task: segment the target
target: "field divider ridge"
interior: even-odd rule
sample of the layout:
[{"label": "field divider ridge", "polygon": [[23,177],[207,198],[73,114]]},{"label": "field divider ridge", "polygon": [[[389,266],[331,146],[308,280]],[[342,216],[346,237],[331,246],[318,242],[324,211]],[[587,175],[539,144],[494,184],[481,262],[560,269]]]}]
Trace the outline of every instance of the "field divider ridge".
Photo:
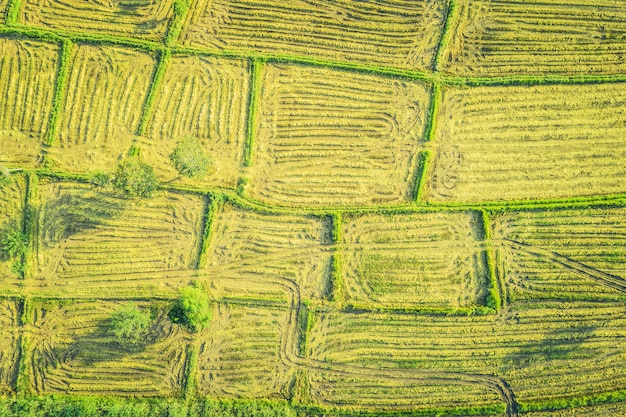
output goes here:
[{"label": "field divider ridge", "polygon": [[216,214],[220,209],[222,202],[222,197],[220,194],[212,193],[207,194],[208,202],[204,222],[203,232],[201,239],[199,252],[196,265],[196,269],[201,269],[205,267],[207,260],[207,254],[210,243],[210,240],[215,221]]},{"label": "field divider ridge", "polygon": [[157,62],[145,100],[143,105],[142,112],[137,128],[136,134],[142,137],[145,133],[147,125],[151,116],[154,100],[164,76],[168,62],[171,56],[170,50],[166,48],[162,48],[159,53]]},{"label": "field divider ridge", "polygon": [[22,0],[9,0],[9,1],[6,7],[5,17],[5,21],[6,25],[14,25],[18,23]]},{"label": "field divider ridge", "polygon": [[198,395],[197,388],[197,366],[199,351],[200,348],[197,342],[192,342],[187,345],[187,358],[185,366],[184,396],[186,401],[192,401],[196,399]]},{"label": "field divider ridge", "polygon": [[502,306],[502,301],[505,297],[505,289],[503,285],[497,277],[496,263],[494,257],[494,249],[492,241],[490,221],[488,213],[484,209],[477,212],[479,217],[479,221],[482,227],[482,238],[484,245],[484,250],[485,264],[487,272],[487,292],[485,302],[485,306],[492,309],[497,313]]},{"label": "field divider ridge", "polygon": [[173,9],[174,15],[170,21],[168,27],[167,33],[164,42],[167,46],[172,46],[177,43],[183,28],[189,9],[189,0],[175,0],[173,4]]},{"label": "field divider ridge", "polygon": [[441,60],[443,54],[446,50],[452,35],[450,28],[457,18],[457,12],[458,8],[456,0],[448,0],[448,2],[441,36],[438,43],[433,62],[433,72],[439,72],[441,68]]},{"label": "field divider ridge", "polygon": [[71,40],[62,40],[59,58],[59,65],[55,83],[55,87],[48,128],[45,141],[45,144],[52,147],[57,137],[57,132],[59,121],[59,115],[65,103],[66,87],[69,71],[69,62],[74,44]]},{"label": "field divider ridge", "polygon": [[257,123],[258,102],[260,93],[261,83],[260,77],[261,78],[264,62],[263,60],[255,59],[250,59],[250,80],[247,117],[246,130],[246,137],[244,151],[244,158],[243,165],[249,168],[252,164],[254,140],[256,135]]}]

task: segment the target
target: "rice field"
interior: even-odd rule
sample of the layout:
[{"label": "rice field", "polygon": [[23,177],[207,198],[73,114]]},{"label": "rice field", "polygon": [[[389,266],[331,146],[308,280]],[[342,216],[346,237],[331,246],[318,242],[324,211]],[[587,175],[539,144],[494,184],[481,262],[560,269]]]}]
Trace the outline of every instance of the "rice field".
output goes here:
[{"label": "rice field", "polygon": [[[110,301],[60,302],[48,301],[40,303],[34,308],[32,329],[29,342],[31,349],[29,358],[30,376],[29,380],[33,390],[38,394],[51,393],[82,395],[98,394],[102,395],[165,396],[179,395],[182,391],[186,354],[186,345],[190,340],[190,335],[166,319],[166,311],[158,311],[148,335],[138,346],[122,346],[107,328],[111,315],[121,303]],[[150,308],[150,303],[140,303],[139,308]]]},{"label": "rice field", "polygon": [[126,36],[158,41],[164,38],[170,21],[173,16],[173,0],[147,1],[124,0],[118,1],[72,0],[61,2],[50,0],[23,0],[19,20],[24,24],[49,29],[76,32],[84,32],[96,35],[109,35]]},{"label": "rice field", "polygon": [[591,85],[505,86],[444,89],[433,146],[434,153],[431,174],[426,187],[426,200],[434,202],[465,202],[549,199],[622,193],[626,190],[623,179],[626,174],[626,147],[623,138],[626,133],[625,84],[589,84]]},{"label": "rice field", "polygon": [[[248,61],[196,56],[175,56],[168,60],[163,80],[156,94],[152,115],[149,120],[146,135],[141,141],[143,154],[153,163],[159,175],[165,180],[177,179],[177,182],[190,185],[235,187],[240,176],[240,169],[245,141],[248,93],[250,76]],[[205,178],[183,181],[172,166],[169,157],[178,141],[188,137],[194,137],[199,139],[212,162],[210,174]]]},{"label": "rice field", "polygon": [[623,73],[626,69],[626,63],[623,58],[626,48],[624,37],[626,30],[626,7],[621,0],[601,0],[590,3],[584,0],[543,1],[535,0],[520,2],[512,0],[457,0],[458,17],[452,31],[450,46],[444,54],[444,70],[455,74],[472,76],[556,74],[608,74]]},{"label": "rice field", "polygon": [[0,395],[7,395],[13,393],[15,389],[15,380],[17,375],[19,338],[18,327],[19,323],[18,318],[18,309],[15,301],[9,300],[2,300],[0,303]]},{"label": "rice field", "polygon": [[481,231],[474,212],[458,213],[429,213],[409,215],[386,215],[374,214],[344,219],[342,251],[347,299],[358,304],[392,306],[408,308],[420,306],[439,307],[467,307],[483,303],[488,276],[484,262]]},{"label": "rice field", "polygon": [[129,151],[142,112],[142,108],[156,63],[154,58],[149,55],[129,49],[114,47],[105,47],[79,44],[73,47],[68,67],[69,71],[65,96],[65,105],[61,111],[57,138],[53,147],[49,149],[50,160],[64,170],[71,172],[85,172],[99,170],[112,173],[119,159]]},{"label": "rice field", "polygon": [[39,217],[39,242],[36,252],[37,265],[33,282],[40,295],[77,298],[97,296],[101,297],[174,296],[178,287],[186,284],[193,276],[198,254],[205,207],[205,202],[203,198],[175,193],[163,193],[150,200],[128,200],[89,185],[66,182],[50,182],[41,186],[40,194],[42,199]]},{"label": "rice field", "polygon": [[218,303],[211,324],[199,338],[200,348],[198,358],[198,384],[200,395],[224,398],[250,398],[285,397],[290,379],[290,370],[282,361],[280,355],[281,340],[288,311],[285,304],[272,306],[262,305],[240,305],[229,303]]},{"label": "rice field", "polygon": [[330,262],[330,238],[327,222],[319,218],[306,216],[261,214],[239,209],[229,204],[224,204],[221,210],[217,213],[209,245],[207,271],[218,271],[222,276],[241,281],[241,285],[245,288],[250,286],[256,281],[270,285],[282,285],[285,280],[296,283],[304,297],[320,299],[326,293],[328,285],[328,266]]},{"label": "rice field", "polygon": [[59,49],[57,45],[28,40],[19,40],[0,37],[0,163],[18,167],[35,167],[40,161],[40,145],[47,132],[54,91]]},{"label": "rice field", "polygon": [[256,0],[197,0],[192,7],[187,25],[181,36],[182,44],[224,50],[238,50],[247,53],[264,53],[309,56],[316,59],[354,62],[407,69],[430,69],[436,48],[443,26],[445,2],[440,0],[385,0],[374,4],[353,2],[348,0],[311,2],[303,0],[290,1],[280,0],[271,2]]},{"label": "rice field", "polygon": [[268,65],[263,68],[259,101],[258,130],[253,156],[254,160],[250,173],[249,193],[252,198],[282,206],[323,206],[380,204],[402,202],[411,199],[414,173],[429,104],[429,89],[422,83],[388,79],[340,70],[295,65]]},{"label": "rice field", "polygon": [[499,216],[493,221],[494,235],[503,258],[503,265],[508,287],[515,298],[531,298],[540,296],[558,299],[581,298],[590,300],[613,299],[624,296],[626,289],[626,211],[622,208],[597,208],[599,209],[514,212]]}]

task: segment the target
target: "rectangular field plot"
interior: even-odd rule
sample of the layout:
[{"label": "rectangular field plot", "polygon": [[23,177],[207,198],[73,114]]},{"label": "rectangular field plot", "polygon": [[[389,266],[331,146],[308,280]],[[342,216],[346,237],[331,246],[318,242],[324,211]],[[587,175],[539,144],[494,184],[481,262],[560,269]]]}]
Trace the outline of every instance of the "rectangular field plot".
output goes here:
[{"label": "rectangular field plot", "polygon": [[74,46],[70,60],[64,108],[60,112],[59,130],[55,145],[49,151],[49,156],[66,171],[81,172],[100,170],[111,173],[120,157],[128,152],[135,134],[155,64],[154,57],[128,49],[87,45]]},{"label": "rectangular field plot", "polygon": [[47,132],[53,97],[59,49],[58,45],[24,40],[7,39],[0,37],[0,163],[18,167],[36,166],[39,162],[40,144]]},{"label": "rectangular field plot", "polygon": [[346,71],[304,66],[268,65],[264,68],[259,104],[259,122],[254,165],[251,172],[250,194],[255,198],[275,204],[291,206],[328,206],[390,203],[406,201],[410,196],[413,176],[429,104],[429,89],[422,84],[372,76]]},{"label": "rectangular field plot", "polygon": [[14,392],[18,363],[19,343],[18,326],[19,324],[18,319],[19,315],[17,306],[15,301],[7,300],[2,300],[0,303],[0,395],[5,395]]},{"label": "rectangular field plot", "polygon": [[577,196],[592,196],[626,192],[626,143],[623,139],[626,134],[626,84],[601,84],[595,85],[524,86],[461,88],[445,88],[439,112],[432,164],[426,199],[430,201],[460,201],[464,202],[563,198]]},{"label": "rectangular field plot", "polygon": [[289,379],[289,369],[285,366],[280,357],[281,339],[286,329],[286,320],[288,313],[286,306],[267,306],[239,305],[227,303],[219,303],[210,325],[199,337],[201,343],[198,358],[198,388],[202,396],[209,396],[255,398],[285,396]]},{"label": "rectangular field plot", "polygon": [[190,11],[191,17],[181,39],[185,45],[274,54],[289,54],[309,56],[320,59],[357,62],[373,65],[425,70],[431,67],[435,52],[443,26],[444,1],[410,0],[388,0],[372,3],[347,0],[310,2],[303,0],[276,0],[271,2],[258,0],[199,0]]},{"label": "rectangular field plot", "polygon": [[[52,301],[39,303],[35,308],[32,332],[29,337],[30,354],[28,362],[30,370],[30,384],[37,394],[49,393],[105,395],[160,396],[180,395],[183,385],[187,352],[187,344],[191,339],[188,333],[168,320],[166,305],[159,311],[146,336],[137,345],[122,345],[109,329],[112,313],[123,304],[116,302],[91,301],[85,302],[66,302],[62,304]],[[148,303],[138,303],[139,307],[143,309],[151,307]]]},{"label": "rectangular field plot", "polygon": [[502,0],[494,1],[459,0],[459,21],[453,28],[450,45],[444,57],[446,71],[462,75],[480,75],[484,76],[518,74],[522,75],[539,74],[608,74],[623,73],[626,69],[624,36],[626,32],[626,4],[620,0],[601,0],[591,3],[585,0],[552,1],[532,0],[528,1]]},{"label": "rectangular field plot", "polygon": [[[12,178],[12,183],[0,189],[0,239],[4,240],[5,236],[14,233],[22,231],[23,211],[26,195],[26,182],[23,176],[15,174]],[[7,291],[11,293],[11,289],[15,283],[15,279],[18,277],[17,273],[12,271],[12,264],[20,259],[16,256],[10,256],[3,252],[0,255],[0,293]]]},{"label": "rectangular field plot", "polygon": [[[170,59],[161,84],[155,97],[153,109],[146,133],[148,137],[142,140],[142,154],[154,165],[158,175],[167,181],[174,179],[183,184],[236,187],[243,155],[243,146],[245,141],[248,92],[250,82],[248,61],[207,57],[177,56]],[[198,138],[212,161],[209,175],[204,178],[184,181],[173,167],[169,157],[179,140],[191,137]]]},{"label": "rectangular field plot", "polygon": [[310,393],[312,401],[326,406],[337,407],[347,407],[367,410],[371,409],[380,410],[418,410],[440,408],[475,407],[489,405],[499,405],[501,401],[499,396],[484,386],[477,384],[465,384],[420,377],[416,374],[416,378],[383,378],[381,372],[374,369],[366,370],[349,374],[318,370],[309,372]]},{"label": "rectangular field plot", "polygon": [[[340,382],[333,388],[347,401],[368,403],[376,395],[382,394],[376,386],[385,386],[402,377],[406,381],[430,379],[450,381],[452,385],[475,385],[491,392],[512,391],[519,401],[527,402],[578,396],[623,389],[626,385],[626,378],[620,365],[626,357],[626,348],[622,342],[625,332],[624,303],[583,302],[543,302],[512,303],[504,316],[453,317],[395,314],[318,313],[310,333],[308,357],[327,371],[333,370],[354,375],[369,375],[355,385]],[[459,404],[480,404],[486,396],[471,397],[459,390]],[[419,404],[426,405],[430,396],[441,402],[441,390],[434,386]],[[360,386],[364,388],[350,392],[349,387]],[[451,395],[448,401],[456,401]]]},{"label": "rectangular field plot", "polygon": [[170,21],[173,16],[173,0],[145,1],[137,1],[127,0],[106,2],[90,0],[70,0],[61,2],[52,0],[23,0],[22,5],[21,22],[27,25],[37,26],[49,29],[76,32],[89,32],[99,35],[105,34],[132,37],[153,40],[160,40],[164,38]]},{"label": "rectangular field plot", "polygon": [[458,213],[428,213],[405,215],[366,215],[344,220],[344,240],[342,256],[344,267],[344,278],[348,299],[358,304],[371,304],[404,307],[466,307],[482,303],[488,277],[481,244],[478,240],[482,238],[476,224],[476,214],[472,212]]},{"label": "rectangular field plot", "polygon": [[40,233],[37,254],[37,268],[33,284],[38,286],[38,294],[66,296],[71,288],[71,297],[89,296],[110,297],[149,295],[173,295],[178,287],[190,280],[193,275],[197,257],[205,203],[201,197],[183,195],[175,193],[162,193],[149,200],[127,200],[85,184],[60,182],[47,184],[41,187],[42,204],[40,212]]},{"label": "rectangular field plot", "polygon": [[626,297],[626,209],[622,208],[519,212],[514,212],[496,217],[493,222],[494,235],[503,258],[503,269],[509,290],[517,298],[534,298],[583,299],[594,300],[622,298]]},{"label": "rectangular field plot", "polygon": [[[326,223],[318,218],[305,216],[260,214],[235,208],[227,203],[216,215],[208,255],[207,272],[233,280],[238,278],[243,288],[258,284],[280,288],[286,285],[298,285],[303,296],[309,298],[320,298],[328,284],[328,267],[330,260],[330,246],[324,247],[330,240]],[[220,279],[216,279],[216,285],[220,286]],[[231,282],[226,287],[234,287]]]}]

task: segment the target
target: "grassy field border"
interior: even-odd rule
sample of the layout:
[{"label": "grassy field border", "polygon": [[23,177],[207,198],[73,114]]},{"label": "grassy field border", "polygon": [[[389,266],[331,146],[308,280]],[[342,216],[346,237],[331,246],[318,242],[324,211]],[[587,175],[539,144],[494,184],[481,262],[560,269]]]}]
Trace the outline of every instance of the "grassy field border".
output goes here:
[{"label": "grassy field border", "polygon": [[66,86],[69,74],[69,63],[74,45],[71,40],[63,40],[61,44],[58,68],[55,84],[52,107],[50,112],[48,128],[46,135],[45,144],[49,146],[53,146],[57,136],[58,125],[60,121],[60,113],[64,105],[66,92]]},{"label": "grassy field border", "polygon": [[458,16],[457,9],[458,11],[458,6],[455,0],[448,0],[444,23],[441,35],[433,61],[433,72],[439,72],[441,68],[441,61],[443,54],[446,50],[452,35],[450,29],[452,25],[456,20]]},{"label": "grassy field border", "polygon": [[167,32],[164,41],[165,45],[169,46],[173,46],[177,43],[183,28],[189,9],[189,0],[175,0],[173,4],[173,9],[174,15],[169,23]]},{"label": "grassy field border", "polygon": [[220,210],[223,202],[222,196],[214,193],[207,193],[208,202],[203,223],[203,231],[199,253],[197,258],[196,269],[201,269],[206,265],[207,259],[207,254],[214,225],[217,212]]},{"label": "grassy field border", "polygon": [[6,8],[5,17],[5,21],[6,25],[14,25],[18,24],[19,18],[19,12],[20,14],[22,0],[9,0]]},{"label": "grassy field border", "polygon": [[430,163],[432,158],[432,154],[430,150],[426,149],[419,152],[418,157],[417,167],[415,171],[416,172],[414,176],[412,200],[416,203],[424,203],[424,193],[428,176],[430,169]]},{"label": "grassy field border", "polygon": [[248,100],[248,105],[246,129],[246,138],[244,148],[244,156],[243,165],[249,168],[252,164],[254,140],[256,136],[258,104],[261,86],[261,82],[260,80],[264,64],[264,60],[252,59],[250,61],[250,80]]},{"label": "grassy field border", "polygon": [[142,112],[138,124],[136,132],[137,136],[144,136],[147,125],[151,116],[155,98],[164,76],[171,54],[170,49],[164,48],[159,51],[157,61],[151,80],[145,100],[142,107]]}]

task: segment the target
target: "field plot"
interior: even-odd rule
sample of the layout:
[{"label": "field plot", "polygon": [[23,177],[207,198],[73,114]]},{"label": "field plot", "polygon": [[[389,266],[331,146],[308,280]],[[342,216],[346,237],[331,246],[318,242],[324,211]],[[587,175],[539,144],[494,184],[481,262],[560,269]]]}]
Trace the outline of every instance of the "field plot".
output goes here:
[{"label": "field plot", "polygon": [[70,0],[62,2],[51,0],[23,0],[22,7],[21,20],[24,24],[65,31],[78,32],[91,32],[97,35],[115,35],[154,40],[160,40],[164,38],[170,21],[173,16],[173,0],[147,1],[122,0],[118,1]]},{"label": "field plot", "polygon": [[0,162],[10,166],[29,167],[35,166],[39,163],[40,144],[46,134],[53,97],[59,49],[57,45],[25,40],[8,39],[0,37]]},{"label": "field plot", "polygon": [[302,0],[291,1],[281,0],[269,2],[258,0],[198,0],[190,12],[191,18],[180,40],[187,45],[232,50],[242,50],[252,52],[304,55],[320,59],[357,62],[373,65],[425,70],[431,67],[443,26],[444,1],[408,0],[386,0],[372,4],[348,0],[332,1],[325,0],[313,2]]},{"label": "field plot", "polygon": [[460,406],[473,407],[484,405],[492,405],[501,403],[500,397],[485,387],[477,384],[455,384],[448,381],[441,381],[418,378],[414,380],[408,379],[386,379],[383,375],[384,371],[379,372],[375,370],[367,371],[362,375],[346,375],[317,370],[310,373],[311,398],[318,403],[329,406],[350,407],[361,409],[387,410],[392,409],[405,410],[409,409],[414,410],[437,408],[455,408]]},{"label": "field plot", "polygon": [[[455,386],[469,383],[492,390],[494,378],[507,382],[519,402],[544,401],[618,390],[626,387],[626,377],[621,371],[626,352],[622,342],[625,332],[624,303],[568,303],[555,302],[512,305],[504,317],[444,317],[391,314],[318,313],[312,330],[309,346],[310,357],[327,365],[361,367],[366,378],[356,377],[351,386],[339,379],[335,386],[327,379],[323,388],[311,388],[331,394],[342,394],[331,401],[365,405],[386,392],[384,386],[396,377],[413,371],[416,378],[440,378],[449,375],[451,386],[449,400],[468,405],[484,404],[487,397],[478,390],[471,394]],[[423,397],[415,398],[415,406],[432,406],[442,399],[442,389],[434,389]],[[378,383],[368,383],[374,377]],[[352,391],[347,387],[362,387]]]},{"label": "field plot", "polygon": [[450,88],[444,90],[437,126],[432,172],[427,188],[427,200],[472,202],[483,201],[563,198],[577,196],[592,196],[626,192],[626,187],[623,180],[626,174],[626,143],[623,139],[626,134],[626,113],[622,110],[626,104],[626,84],[598,84],[573,86],[562,85],[525,87],[517,86],[504,87]]},{"label": "field plot", "polygon": [[[159,312],[146,340],[137,346],[122,346],[107,328],[112,312],[121,304],[114,302],[71,302],[60,304],[51,301],[44,302],[34,310],[34,324],[30,341],[31,350],[29,361],[32,387],[38,393],[98,394],[102,395],[167,396],[176,395],[181,392],[186,356],[186,343],[190,341],[189,335],[170,323],[164,311]],[[150,307],[147,303],[138,305],[144,308]]]},{"label": "field plot", "polygon": [[621,0],[601,0],[590,3],[584,0],[552,1],[532,0],[528,1],[502,0],[493,1],[458,0],[460,19],[454,29],[449,47],[444,57],[446,71],[462,75],[481,75],[485,76],[519,74],[527,75],[538,74],[613,74],[626,72],[626,63],[623,58],[626,51],[624,40],[626,32],[626,6]]},{"label": "field plot", "polygon": [[344,220],[343,262],[348,300],[361,304],[368,303],[406,307],[421,306],[444,307],[465,307],[482,303],[488,277],[481,247],[479,241],[482,237],[476,229],[477,214],[472,212],[458,213],[428,213],[408,215],[387,215],[373,214]]},{"label": "field plot", "polygon": [[19,337],[17,328],[18,324],[18,311],[15,301],[7,300],[2,300],[0,303],[0,395],[8,394],[14,391],[18,362]]},{"label": "field plot", "polygon": [[200,139],[207,153],[212,159],[211,173],[207,178],[183,181],[187,184],[236,187],[242,158],[245,135],[249,81],[248,61],[207,57],[181,56],[171,58],[168,62],[164,78],[155,98],[152,116],[148,124],[147,137],[142,142],[142,152],[155,167],[160,176],[167,180],[181,176],[172,167],[169,157],[178,141],[187,137],[194,137]]},{"label": "field plot", "polygon": [[280,351],[282,334],[286,327],[287,305],[266,306],[260,305],[239,305],[221,302],[215,312],[210,326],[199,336],[201,343],[198,359],[198,385],[201,395],[254,398],[286,396],[289,370],[280,359]]},{"label": "field plot", "polygon": [[37,265],[35,285],[39,286],[38,293],[67,297],[70,288],[72,297],[89,296],[140,296],[173,295],[178,287],[191,279],[198,251],[201,225],[205,203],[201,197],[170,193],[163,193],[150,200],[126,200],[84,184],[61,182],[44,185],[40,191],[43,200],[40,215],[39,246],[37,252]]},{"label": "field plot", "polygon": [[154,57],[128,49],[85,45],[76,46],[70,59],[65,104],[60,116],[59,133],[55,147],[50,149],[50,156],[65,170],[73,172],[85,172],[99,170],[109,172],[113,171],[118,159],[127,153],[134,136],[155,64]]},{"label": "field plot", "polygon": [[291,206],[327,206],[401,202],[409,198],[414,172],[416,155],[420,149],[419,141],[423,134],[425,118],[429,103],[429,90],[424,84],[407,82],[339,70],[278,64],[265,66],[259,103],[259,124],[254,165],[251,172],[250,192],[253,197],[276,204]]},{"label": "field plot", "polygon": [[597,209],[519,212],[509,213],[499,216],[492,222],[494,226],[494,235],[504,259],[504,269],[509,289],[516,297],[529,298],[535,297],[574,298],[584,298],[590,300],[599,300],[626,296],[626,209],[621,208]]},{"label": "field plot", "polygon": [[[24,177],[19,175],[14,175],[12,183],[0,189],[0,239],[3,239],[9,233],[22,230],[22,212],[24,205],[26,193],[26,183]],[[16,259],[9,258],[3,251],[0,255],[0,292],[10,291],[10,283],[17,278],[17,274],[11,271],[12,264]]]},{"label": "field plot", "polygon": [[[297,284],[305,297],[320,298],[327,287],[327,270],[330,260],[330,248],[322,245],[330,243],[327,226],[323,221],[318,218],[305,216],[260,214],[235,208],[226,203],[221,211],[217,213],[209,250],[207,271],[222,276],[238,277],[244,289],[256,282],[274,285],[287,285],[291,282]],[[236,287],[230,282],[229,288]]]}]

